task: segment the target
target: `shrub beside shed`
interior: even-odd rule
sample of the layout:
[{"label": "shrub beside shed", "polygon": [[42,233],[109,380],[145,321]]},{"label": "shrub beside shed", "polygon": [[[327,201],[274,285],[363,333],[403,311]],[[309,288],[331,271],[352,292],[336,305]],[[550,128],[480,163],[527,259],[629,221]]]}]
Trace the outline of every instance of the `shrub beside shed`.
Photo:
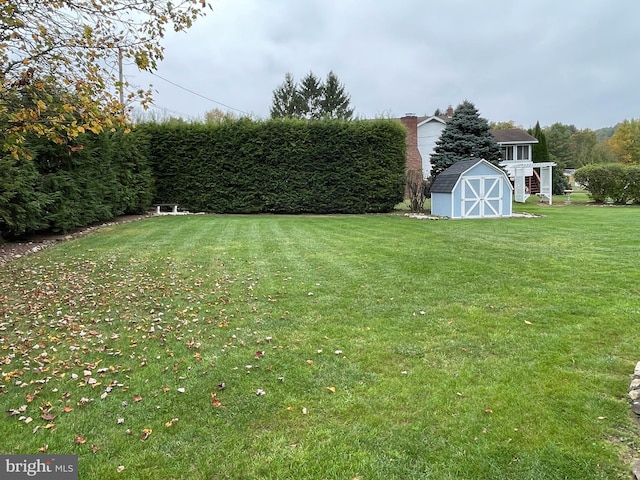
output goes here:
[{"label": "shrub beside shed", "polygon": [[483,159],[471,159],[457,162],[437,176],[431,188],[431,215],[451,217],[455,219],[470,218],[491,218],[510,217],[512,213],[512,192],[513,188],[509,178],[505,171]]}]

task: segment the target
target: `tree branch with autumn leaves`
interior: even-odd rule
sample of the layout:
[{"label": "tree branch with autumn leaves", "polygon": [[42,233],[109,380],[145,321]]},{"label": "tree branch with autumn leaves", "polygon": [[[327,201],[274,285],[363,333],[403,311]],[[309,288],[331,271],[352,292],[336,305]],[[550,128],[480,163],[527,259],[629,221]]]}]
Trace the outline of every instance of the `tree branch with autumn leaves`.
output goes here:
[{"label": "tree branch with autumn leaves", "polygon": [[133,89],[127,82],[120,83],[115,66],[121,60],[134,62],[140,70],[153,72],[164,56],[162,41],[168,29],[178,32],[188,30],[212,6],[203,0],[186,0],[175,2],[159,2],[155,0],[30,0],[0,0],[0,141],[3,151],[17,158],[30,156],[25,142],[30,135],[45,137],[59,144],[71,143],[81,132],[90,131],[95,133],[125,125],[132,105],[137,104],[147,108],[152,99],[150,90]]}]

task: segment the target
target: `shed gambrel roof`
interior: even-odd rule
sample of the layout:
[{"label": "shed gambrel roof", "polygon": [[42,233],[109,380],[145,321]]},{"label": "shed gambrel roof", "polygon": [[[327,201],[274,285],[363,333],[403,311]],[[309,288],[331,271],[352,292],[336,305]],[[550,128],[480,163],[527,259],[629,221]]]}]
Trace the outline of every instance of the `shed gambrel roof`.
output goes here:
[{"label": "shed gambrel roof", "polygon": [[533,144],[538,143],[538,140],[532,136],[522,129],[515,128],[513,129],[492,129],[491,132],[496,142],[500,144],[503,143],[524,143]]},{"label": "shed gambrel roof", "polygon": [[431,193],[451,193],[461,175],[477,164],[483,161],[482,159],[469,159],[471,160],[458,161],[439,174],[431,187]]}]

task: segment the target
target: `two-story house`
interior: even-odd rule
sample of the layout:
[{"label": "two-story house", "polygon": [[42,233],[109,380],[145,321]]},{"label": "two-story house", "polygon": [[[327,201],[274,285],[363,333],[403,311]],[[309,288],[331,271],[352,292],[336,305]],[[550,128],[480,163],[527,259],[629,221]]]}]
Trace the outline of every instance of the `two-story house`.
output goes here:
[{"label": "two-story house", "polygon": [[[503,154],[503,161],[501,165],[507,172],[514,185],[514,199],[518,202],[523,202],[532,194],[536,194],[551,204],[552,184],[552,167],[556,165],[552,162],[540,163],[533,163],[533,145],[539,141],[522,129],[496,129],[491,131]],[[453,114],[453,110],[450,105],[445,114],[419,117],[409,114],[400,119],[407,129],[407,170],[421,170],[424,178],[429,178],[431,170],[431,156],[434,152],[436,143],[450,118]]]}]

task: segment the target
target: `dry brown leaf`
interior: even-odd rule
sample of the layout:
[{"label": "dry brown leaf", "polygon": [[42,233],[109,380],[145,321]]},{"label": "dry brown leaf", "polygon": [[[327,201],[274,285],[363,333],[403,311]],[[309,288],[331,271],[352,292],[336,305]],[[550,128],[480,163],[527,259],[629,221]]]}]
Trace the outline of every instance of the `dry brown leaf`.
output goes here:
[{"label": "dry brown leaf", "polygon": [[84,444],[86,443],[86,439],[82,436],[78,435],[74,437],[74,443],[79,444]]},{"label": "dry brown leaf", "polygon": [[218,408],[222,406],[222,405],[221,401],[217,398],[217,394],[215,392],[211,392],[210,395],[211,401],[211,405],[216,408]]}]

